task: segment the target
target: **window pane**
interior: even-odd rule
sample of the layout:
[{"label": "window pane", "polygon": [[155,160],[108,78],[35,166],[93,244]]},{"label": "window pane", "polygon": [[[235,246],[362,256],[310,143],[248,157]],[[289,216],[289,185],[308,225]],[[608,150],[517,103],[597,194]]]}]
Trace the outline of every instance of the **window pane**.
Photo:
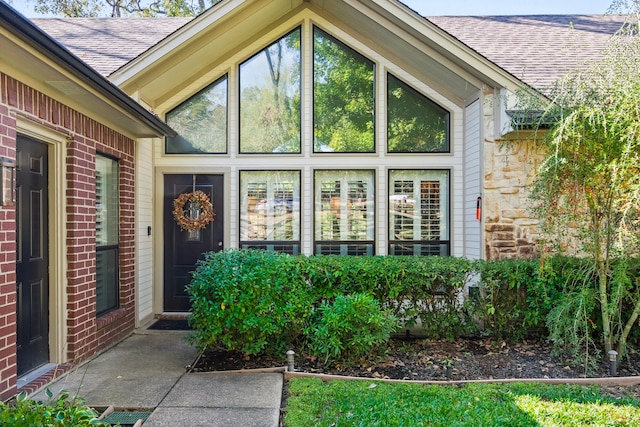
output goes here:
[{"label": "window pane", "polygon": [[167,114],[166,118],[167,122],[179,135],[174,138],[166,138],[166,153],[173,154],[216,153],[227,153],[227,79],[226,75],[198,93]]},{"label": "window pane", "polygon": [[118,166],[117,161],[98,155],[96,158],[96,245],[100,246],[107,245],[117,245],[119,236],[119,207],[118,176]]},{"label": "window pane", "polygon": [[388,152],[449,152],[449,113],[445,110],[394,76],[389,73],[387,82],[388,90],[387,96],[388,108]]},{"label": "window pane", "polygon": [[240,152],[245,153],[300,153],[301,129],[300,125],[301,91],[300,81],[301,69],[300,40],[300,29],[297,29],[240,65]]},{"label": "window pane", "polygon": [[318,28],[314,28],[314,152],[374,152],[374,63],[346,46]]},{"label": "window pane", "polygon": [[118,288],[119,284],[118,273],[119,212],[119,189],[118,164],[116,160],[97,154],[96,159],[96,313],[99,315],[118,306]]},{"label": "window pane", "polygon": [[240,171],[241,196],[240,211],[240,233],[241,244],[246,246],[247,242],[277,241],[282,242],[299,242],[300,238],[300,171]]},{"label": "window pane", "polygon": [[[393,170],[389,171],[390,179],[389,212],[389,242],[410,241],[422,244],[423,248],[416,247],[417,254],[422,254],[426,249],[429,253],[440,251],[443,247],[448,250],[449,232],[449,171],[421,170]],[[400,245],[407,248],[412,245]]]},{"label": "window pane", "polygon": [[108,311],[118,306],[118,249],[117,248],[98,249],[96,256],[96,314],[99,315]]},{"label": "window pane", "polygon": [[[370,242],[372,249],[374,237],[374,172],[369,170],[353,170],[349,171],[339,170],[332,171],[315,171],[315,242]],[[350,250],[349,245],[342,248],[343,252]],[[354,247],[363,245],[353,243]]]}]

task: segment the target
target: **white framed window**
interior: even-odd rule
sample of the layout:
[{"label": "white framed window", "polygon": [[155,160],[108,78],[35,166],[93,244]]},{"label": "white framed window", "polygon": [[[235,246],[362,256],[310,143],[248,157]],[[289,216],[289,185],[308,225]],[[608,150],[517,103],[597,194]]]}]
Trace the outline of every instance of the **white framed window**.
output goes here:
[{"label": "white framed window", "polygon": [[375,64],[361,54],[350,48],[321,29],[314,27],[313,83],[314,95],[314,152],[359,153],[375,153],[375,106]]},{"label": "white framed window", "polygon": [[244,62],[239,67],[240,89],[240,153],[301,153],[301,58],[300,46],[301,42],[301,29],[297,28]]},{"label": "white framed window", "polygon": [[389,153],[443,153],[450,152],[450,113],[446,110],[392,74],[387,73],[387,149]]},{"label": "white framed window", "polygon": [[166,139],[165,148],[165,153],[170,154],[222,154],[227,152],[227,130],[228,80],[226,74],[166,114],[166,119],[168,124],[179,134],[175,137]]}]

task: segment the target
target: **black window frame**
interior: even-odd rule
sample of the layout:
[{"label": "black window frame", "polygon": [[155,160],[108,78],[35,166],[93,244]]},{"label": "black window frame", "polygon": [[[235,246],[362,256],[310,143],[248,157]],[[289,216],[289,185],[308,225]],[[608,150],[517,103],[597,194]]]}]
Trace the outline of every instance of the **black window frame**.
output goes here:
[{"label": "black window frame", "polygon": [[[167,149],[169,148],[168,144],[173,140],[185,139],[179,135],[173,138],[165,137],[164,154],[169,156],[188,155],[186,156],[199,155],[227,155],[229,152],[229,78],[228,73],[225,73],[194,94],[192,95],[170,110],[165,115],[165,120],[168,121],[168,117],[185,103],[201,94],[224,80],[226,85],[225,118],[225,151],[203,151],[195,148],[191,151],[171,152]],[[190,144],[187,140],[186,144]]]},{"label": "black window frame", "polygon": [[[313,180],[312,215],[313,255],[332,255],[343,254],[355,256],[372,256],[376,255],[376,231],[377,197],[376,188],[377,180],[376,169],[372,168],[331,169],[326,168],[318,168],[312,170]],[[317,180],[316,176],[317,172],[350,172],[348,171],[367,172],[372,172],[372,207],[371,211],[373,216],[373,234],[372,239],[362,240],[320,240],[316,238],[316,229],[319,225],[316,219],[316,200]]]},{"label": "black window frame", "polygon": [[[387,228],[387,251],[388,255],[409,256],[451,256],[452,224],[451,189],[452,173],[452,169],[442,168],[389,168],[387,171],[387,208],[386,212]],[[445,196],[447,199],[447,216],[446,216],[448,235],[448,239],[426,240],[391,239],[391,211],[392,207],[390,201],[392,194],[393,184],[391,180],[391,174],[396,171],[420,171],[447,172],[447,191]]]},{"label": "black window frame", "polygon": [[[312,104],[311,113],[311,130],[313,142],[311,148],[313,154],[320,156],[343,155],[371,155],[377,153],[377,119],[376,115],[377,95],[377,83],[378,68],[377,63],[339,39],[317,25],[312,25],[312,32],[311,73]],[[363,61],[371,64],[373,73],[372,94],[372,123],[373,127],[372,144],[372,151],[316,151],[315,136],[316,123],[315,116],[316,118],[315,106],[316,99],[315,76],[315,43],[316,31],[322,32],[324,36],[332,40],[332,42],[351,52],[355,56],[360,57]]]},{"label": "black window frame", "polygon": [[[387,78],[385,83],[386,97],[386,120],[387,118],[386,129],[387,134],[386,139],[386,154],[450,154],[452,150],[451,145],[451,112],[414,87],[391,72],[387,72]],[[392,117],[391,117],[389,89],[389,76],[395,79],[407,88],[408,90],[421,97],[438,109],[446,113],[445,119],[446,125],[445,129],[446,149],[444,150],[432,151],[390,151],[389,142],[389,122]]]},{"label": "black window frame", "polygon": [[[302,253],[302,218],[303,214],[302,209],[302,171],[298,169],[242,169],[238,171],[238,195],[238,221],[239,247],[242,249],[255,249],[270,250],[293,255],[298,255]],[[298,240],[242,240],[242,199],[243,201],[242,193],[243,189],[242,180],[243,173],[253,173],[251,172],[266,173],[275,173],[279,172],[296,173],[298,177],[298,186],[299,190],[297,207],[298,213],[298,228],[297,232],[298,236]],[[296,203],[292,200],[292,207]]]},{"label": "black window frame", "polygon": [[[304,106],[303,84],[304,76],[304,54],[303,50],[304,42],[304,35],[303,26],[299,25],[277,38],[267,45],[247,58],[237,64],[237,83],[236,88],[238,96],[237,101],[237,152],[242,155],[301,155],[304,142],[302,129],[304,120],[303,116]],[[259,55],[265,50],[297,31],[299,32],[300,40],[300,59],[299,63],[300,69],[299,89],[300,97],[299,116],[300,122],[298,127],[299,141],[298,151],[282,152],[264,152],[242,151],[242,125],[241,120],[242,98],[241,69],[242,65]]]}]

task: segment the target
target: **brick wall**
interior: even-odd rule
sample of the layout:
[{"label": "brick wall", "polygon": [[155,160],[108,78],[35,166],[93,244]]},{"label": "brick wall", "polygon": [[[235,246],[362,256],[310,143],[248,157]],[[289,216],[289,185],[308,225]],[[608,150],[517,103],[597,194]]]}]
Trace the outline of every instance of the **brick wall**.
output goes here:
[{"label": "brick wall", "polygon": [[[0,209],[0,401],[8,398],[14,390],[17,377],[16,336],[16,259],[15,208],[3,206]],[[6,88],[7,82],[4,76],[0,73],[0,156],[11,159],[15,159],[15,118],[11,116],[7,102],[8,92]]]},{"label": "brick wall", "polygon": [[[65,168],[67,189],[66,196],[67,292],[67,340],[65,344],[68,361],[78,363],[126,336],[133,330],[135,322],[134,203],[134,141],[21,83],[0,73],[0,155],[15,159],[16,135],[16,116],[20,115],[34,122],[68,136]],[[97,152],[119,159],[120,181],[120,308],[99,318],[95,314],[96,249],[95,236],[95,157]],[[1,207],[0,212],[0,399],[5,399],[15,392],[16,376],[15,333],[16,329],[15,222],[15,209]]]}]

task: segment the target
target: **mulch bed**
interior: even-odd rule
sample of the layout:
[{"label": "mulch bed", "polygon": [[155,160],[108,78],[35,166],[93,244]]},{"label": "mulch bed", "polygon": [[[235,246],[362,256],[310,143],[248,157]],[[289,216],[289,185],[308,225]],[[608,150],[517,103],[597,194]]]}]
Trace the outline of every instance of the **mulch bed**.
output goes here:
[{"label": "mulch bed", "polygon": [[[552,356],[552,348],[548,343],[537,341],[526,341],[515,343],[485,339],[460,339],[454,342],[409,338],[394,338],[391,342],[387,354],[372,361],[363,361],[359,363],[327,366],[319,360],[303,354],[297,354],[295,358],[295,371],[349,376],[413,380],[479,380],[513,378],[519,379],[534,378],[581,378],[586,377],[583,366],[574,364],[563,358]],[[246,356],[241,353],[211,349],[204,352],[191,369],[197,372],[282,367],[286,365],[285,354],[281,357],[267,356]],[[628,358],[618,366],[618,376],[640,376],[640,353],[631,350]],[[607,360],[599,363],[595,371],[590,371],[588,377],[609,377],[609,365]]]}]

